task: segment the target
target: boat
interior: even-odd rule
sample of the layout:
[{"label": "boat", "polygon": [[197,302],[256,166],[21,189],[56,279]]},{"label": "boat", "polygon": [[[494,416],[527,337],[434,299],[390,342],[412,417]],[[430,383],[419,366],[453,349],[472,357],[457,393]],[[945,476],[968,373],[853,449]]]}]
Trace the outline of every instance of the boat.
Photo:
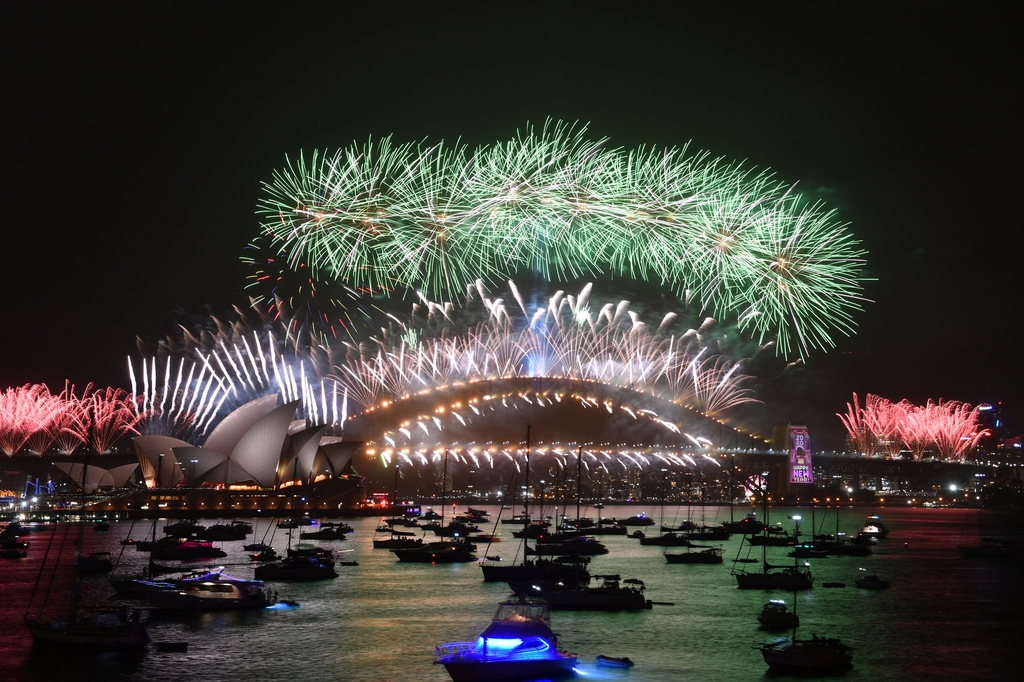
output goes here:
[{"label": "boat", "polygon": [[[762,543],[761,572],[749,572],[744,569],[737,572],[735,565],[733,571],[740,589],[784,589],[790,591],[809,589],[813,587],[813,577],[809,567],[806,563],[803,567],[799,566],[796,559],[793,566],[770,565],[767,560],[767,544]],[[767,494],[766,487],[761,490],[763,502],[765,518],[768,517]],[[753,537],[745,537],[746,542],[752,544]],[[768,537],[766,522],[764,535],[759,537]]]},{"label": "boat", "polygon": [[309,516],[298,517],[289,519],[285,519],[277,523],[277,527],[281,529],[294,529],[303,526],[311,526],[316,524]]},{"label": "boat", "polygon": [[[414,539],[413,533],[395,530],[396,525],[406,526],[407,519],[403,516],[394,516],[388,519],[382,519],[383,523],[377,532],[387,532],[391,536],[386,539],[375,539],[372,541],[374,549],[405,549],[417,547],[423,541]],[[393,488],[391,497],[392,505],[397,498],[397,490],[400,465],[396,462]],[[415,520],[411,525],[416,526]]]},{"label": "boat", "polygon": [[468,507],[466,513],[473,521],[487,523],[490,519],[490,511]]},{"label": "boat", "polygon": [[295,557],[304,558],[313,557],[318,559],[325,563],[332,564],[335,562],[335,556],[333,551],[319,546],[307,543],[300,543],[294,548],[289,546],[286,551],[286,556],[290,558]]},{"label": "boat", "polygon": [[196,534],[205,528],[193,520],[185,520],[164,526],[163,531],[166,536],[177,538],[186,538]]},{"label": "boat", "polygon": [[109,530],[112,524],[104,520],[96,520],[93,525],[94,531],[99,532],[105,532]]},{"label": "boat", "polygon": [[338,540],[346,540],[346,533],[351,531],[351,527],[346,526],[342,527],[322,527],[319,531],[300,532],[300,539]]},{"label": "boat", "polygon": [[554,609],[604,611],[631,611],[652,609],[653,602],[645,597],[645,586],[642,580],[636,579],[621,580],[618,574],[592,575],[593,580],[601,581],[596,585],[540,585],[534,590]]},{"label": "boat", "polygon": [[779,547],[794,546],[796,543],[795,537],[791,537],[787,532],[779,527],[772,527],[770,526],[765,528],[764,532],[761,534],[749,536],[745,538],[748,543],[754,546],[770,546]]},{"label": "boat", "polygon": [[626,526],[616,523],[612,520],[601,518],[595,525],[588,527],[586,532],[591,535],[625,535],[629,532]]},{"label": "boat", "polygon": [[444,666],[454,682],[518,682],[541,679],[560,679],[574,676],[578,658],[576,654],[557,650],[557,637],[550,627],[550,606],[544,602],[521,599],[501,602],[491,622],[475,642],[450,642],[437,647],[435,663]]},{"label": "boat", "polygon": [[141,612],[133,609],[78,609],[71,620],[25,617],[24,622],[34,640],[57,644],[85,646],[100,649],[142,648],[150,641]]},{"label": "boat", "polygon": [[160,542],[151,552],[151,557],[155,560],[187,560],[203,558],[222,558],[227,556],[226,552],[214,547],[212,541],[189,540],[178,538],[166,545],[160,547]]},{"label": "boat", "polygon": [[[519,536],[524,542],[523,562],[515,564],[501,564],[499,556],[488,556],[489,562],[480,564],[485,582],[507,582],[514,590],[521,585],[550,584],[558,583],[575,585],[581,582],[588,583],[591,575],[585,570],[590,561],[590,557],[571,551],[570,556],[556,555],[546,555],[551,557],[526,558],[529,536]],[[550,525],[546,522],[530,522],[528,493],[524,498],[523,513],[517,517],[525,529],[535,523],[543,530]],[[530,464],[529,460],[531,427],[527,426],[525,446],[525,467],[526,485],[523,489],[528,491]],[[575,532],[572,537],[574,543],[576,539]]]},{"label": "boat", "polygon": [[531,556],[575,555],[592,556],[606,554],[610,551],[601,543],[591,536],[570,536],[560,535],[543,538],[538,538],[535,548],[526,547],[524,555]]},{"label": "boat", "polygon": [[[507,525],[527,525],[530,521],[529,517],[524,514],[518,514],[509,518],[503,518],[501,522]],[[552,525],[546,521],[537,521],[538,524],[543,522],[545,527]]]},{"label": "boat", "polygon": [[845,583],[840,582],[836,582],[823,582],[821,587],[830,588],[844,588],[846,587]]},{"label": "boat", "polygon": [[338,574],[334,571],[333,563],[328,563],[316,556],[291,556],[281,561],[257,566],[254,571],[256,580],[271,581],[284,581],[305,582],[337,578]]},{"label": "boat", "polygon": [[447,526],[443,526],[438,522],[433,522],[420,527],[425,531],[429,531],[433,532],[435,536],[444,537],[466,537],[474,533],[478,533],[482,532],[479,526],[464,521],[452,520]]},{"label": "boat", "polygon": [[787,555],[794,558],[825,558],[829,556],[829,552],[824,549],[818,549],[816,543],[801,543],[793,546],[793,548]]},{"label": "boat", "polygon": [[0,552],[0,558],[12,559],[27,558],[27,552],[23,549],[15,547],[3,548]]},{"label": "boat", "polygon": [[655,525],[655,521],[642,512],[641,514],[629,517],[626,519],[614,521],[619,525],[630,526],[651,526]]},{"label": "boat", "polygon": [[216,570],[203,575],[168,581],[158,580],[143,581],[149,603],[153,607],[171,610],[190,610],[197,611],[258,609],[273,605],[276,600],[273,594],[265,589],[263,581],[234,578]]},{"label": "boat", "polygon": [[372,541],[374,549],[403,549],[414,548],[422,544],[422,540],[408,537],[402,537],[397,535],[394,537],[383,539],[375,539]]},{"label": "boat", "polygon": [[719,564],[723,563],[723,549],[712,547],[694,546],[690,545],[685,553],[675,554],[664,554],[666,561],[671,564]]},{"label": "boat", "polygon": [[755,511],[747,514],[739,521],[722,522],[722,527],[729,532],[735,534],[754,535],[764,531],[765,525],[757,519]]},{"label": "boat", "polygon": [[796,590],[809,589],[813,587],[813,577],[809,569],[796,566],[775,566],[763,563],[764,570],[760,573],[735,573],[739,589],[773,589]]},{"label": "boat", "polygon": [[457,563],[474,562],[479,558],[475,555],[475,545],[468,542],[459,540],[450,542],[421,543],[419,546],[392,550],[400,562],[415,563],[429,563],[433,564],[446,563]]},{"label": "boat", "polygon": [[689,547],[691,544],[690,540],[684,535],[676,532],[670,532],[656,536],[647,537],[638,531],[639,535],[638,538],[641,545],[650,546],[662,546]]},{"label": "boat", "polygon": [[881,579],[875,574],[872,574],[855,580],[856,587],[864,589],[877,590],[887,589],[890,587],[890,583]]},{"label": "boat", "polygon": [[[91,608],[81,604],[81,556],[86,521],[82,520],[75,524],[62,524],[67,528],[59,542],[56,529],[47,546],[23,621],[34,641],[61,645],[89,647],[95,649],[120,649],[144,647],[150,640],[142,612],[131,608]],[[88,456],[83,466],[83,479],[81,483],[84,508],[85,494],[84,472],[88,470]],[[72,526],[76,526],[77,540],[67,543]],[[69,545],[74,548],[73,556],[64,561],[65,550]],[[65,570],[69,573],[64,580],[61,576]]]},{"label": "boat", "polygon": [[838,638],[820,638],[815,634],[812,639],[798,640],[795,636],[790,640],[782,640],[758,646],[766,663],[772,668],[804,670],[831,670],[849,667],[852,661],[851,647],[843,644]]},{"label": "boat", "polygon": [[773,599],[766,603],[757,618],[763,629],[768,630],[788,630],[797,628],[799,624],[799,617],[795,612],[789,611],[784,600],[777,600]]},{"label": "boat", "polygon": [[280,559],[279,554],[273,548],[268,546],[257,552],[248,554],[250,559],[255,562],[259,562],[276,561]]},{"label": "boat", "polygon": [[858,537],[867,538],[884,538],[888,536],[889,531],[881,520],[879,516],[875,515],[868,516],[864,526],[858,534]]},{"label": "boat", "polygon": [[187,652],[188,648],[188,642],[157,642],[156,645],[158,651],[162,653],[180,653]]},{"label": "boat", "polygon": [[107,573],[113,571],[113,562],[110,552],[95,552],[87,555],[79,556],[79,572],[84,575],[91,575]]},{"label": "boat", "polygon": [[495,563],[482,563],[481,568],[483,572],[485,582],[533,583],[540,582],[575,582],[576,580],[589,581],[591,576],[585,568],[590,559],[586,557],[557,557],[551,559],[541,558],[525,561],[519,564],[503,565]]},{"label": "boat", "polygon": [[180,568],[175,568],[163,566],[150,562],[150,564],[143,567],[139,574],[113,574],[107,577],[109,584],[114,588],[117,598],[138,598],[145,599],[147,595],[145,583],[152,580],[157,576],[173,573],[180,574],[178,579],[183,579],[191,577],[199,577],[209,574],[211,569],[204,568],[191,571]]},{"label": "boat", "polygon": [[250,525],[235,522],[231,524],[216,524],[207,528],[202,528],[196,532],[196,537],[201,540],[214,541],[229,541],[244,540],[246,536],[252,532]]},{"label": "boat", "polygon": [[[429,543],[419,543],[414,547],[391,549],[400,562],[411,563],[426,563],[435,564],[476,562],[477,558],[475,554],[476,546],[463,537],[457,537],[453,540]],[[446,448],[442,473],[441,509],[442,513],[437,521],[442,528],[444,524],[445,486],[447,471],[448,451]]]},{"label": "boat", "polygon": [[613,657],[602,655],[597,655],[595,658],[597,663],[606,667],[623,668],[629,668],[634,666],[635,664],[629,657]]}]

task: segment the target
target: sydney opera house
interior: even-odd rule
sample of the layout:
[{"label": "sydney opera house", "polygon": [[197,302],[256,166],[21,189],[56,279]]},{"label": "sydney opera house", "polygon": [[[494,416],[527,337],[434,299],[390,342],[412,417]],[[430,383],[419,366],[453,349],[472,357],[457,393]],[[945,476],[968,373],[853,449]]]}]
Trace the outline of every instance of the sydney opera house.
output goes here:
[{"label": "sydney opera house", "polygon": [[[308,426],[304,420],[294,421],[298,401],[278,405],[278,396],[274,394],[255,399],[230,413],[213,430],[200,447],[166,435],[140,435],[133,440],[146,489],[111,497],[96,506],[97,511],[125,511],[147,516],[156,515],[245,516],[303,512],[327,515],[357,508],[366,499],[362,479],[351,467],[351,458],[361,443],[326,434],[327,426]],[[111,471],[89,471],[86,479],[96,484],[121,472],[126,466]]]}]

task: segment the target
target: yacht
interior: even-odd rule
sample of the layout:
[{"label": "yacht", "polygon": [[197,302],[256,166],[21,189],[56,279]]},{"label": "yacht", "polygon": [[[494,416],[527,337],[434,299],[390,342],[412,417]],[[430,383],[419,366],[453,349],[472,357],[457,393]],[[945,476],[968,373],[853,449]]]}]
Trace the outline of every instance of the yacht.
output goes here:
[{"label": "yacht", "polygon": [[444,666],[454,682],[518,682],[524,680],[568,678],[575,675],[573,668],[577,663],[577,654],[557,650],[557,638],[550,628],[550,608],[548,603],[521,599],[501,603],[490,624],[475,642],[452,642],[440,645],[436,651],[436,663]]},{"label": "yacht", "polygon": [[788,610],[784,600],[777,600],[773,599],[766,603],[763,608],[757,619],[761,625],[766,630],[784,630],[795,629],[799,624],[799,616],[795,613]]},{"label": "yacht", "polygon": [[719,564],[723,563],[723,550],[715,547],[708,547],[692,545],[688,547],[686,552],[678,554],[664,554],[666,561],[671,564]]},{"label": "yacht", "polygon": [[628,579],[623,582],[618,574],[592,576],[600,583],[593,586],[583,585],[574,587],[570,586],[540,586],[539,591],[544,600],[548,602],[553,609],[603,611],[630,611],[651,609],[653,602],[645,598],[645,585],[641,579]]},{"label": "yacht", "polygon": [[864,526],[858,534],[859,537],[880,538],[884,538],[888,535],[889,531],[881,520],[879,516],[875,515],[868,516]]},{"label": "yacht", "polygon": [[285,581],[304,582],[336,578],[338,574],[334,571],[333,562],[328,562],[312,554],[311,556],[290,556],[279,562],[260,565],[255,568],[255,576],[256,580],[275,581]]},{"label": "yacht", "polygon": [[783,640],[759,646],[766,663],[772,668],[803,670],[826,670],[844,668],[850,666],[852,659],[851,648],[843,643],[837,638],[820,638],[815,634],[812,639],[801,639]]},{"label": "yacht", "polygon": [[391,550],[401,562],[429,563],[433,564],[442,563],[460,563],[476,561],[475,546],[466,542],[458,541],[456,542],[445,542],[423,543],[416,547]]},{"label": "yacht", "polygon": [[505,565],[497,562],[481,564],[485,582],[504,582],[517,583],[549,581],[554,582],[564,582],[580,580],[589,581],[591,575],[585,570],[589,561],[589,557],[558,557],[551,559],[540,558],[533,560],[526,560],[522,563]]},{"label": "yacht", "polygon": [[150,606],[157,608],[175,610],[237,610],[265,608],[275,603],[274,597],[264,589],[264,583],[260,580],[245,580],[228,576],[219,572],[211,572],[204,575],[169,581],[144,581]]}]

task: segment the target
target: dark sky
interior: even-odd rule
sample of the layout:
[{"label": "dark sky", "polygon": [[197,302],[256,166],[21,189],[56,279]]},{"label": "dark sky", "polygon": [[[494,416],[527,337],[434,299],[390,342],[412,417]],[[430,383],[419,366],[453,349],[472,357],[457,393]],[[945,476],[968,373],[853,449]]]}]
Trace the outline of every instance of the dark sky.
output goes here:
[{"label": "dark sky", "polygon": [[244,303],[241,251],[259,230],[254,211],[261,184],[287,155],[393,133],[403,141],[462,137],[472,145],[506,139],[520,126],[549,117],[590,122],[590,132],[620,146],[685,144],[775,170],[779,177],[830,199],[869,251],[871,305],[858,318],[859,332],[826,355],[815,354],[804,371],[765,390],[776,419],[808,422],[836,446],[841,427],[835,417],[854,391],[922,402],[928,398],[1003,402],[1010,422],[1022,427],[1020,228],[1020,44],[1012,17],[991,9],[871,4],[840,11],[774,3],[703,10],[697,4],[503,3],[474,4],[374,3],[373,9],[324,11],[313,3],[269,11],[254,3],[117,8],[4,2],[0,15],[4,105],[3,146],[4,323],[0,337],[0,388],[29,382],[128,385],[126,357],[134,352],[136,335],[153,338],[173,332],[173,311],[225,313]]}]

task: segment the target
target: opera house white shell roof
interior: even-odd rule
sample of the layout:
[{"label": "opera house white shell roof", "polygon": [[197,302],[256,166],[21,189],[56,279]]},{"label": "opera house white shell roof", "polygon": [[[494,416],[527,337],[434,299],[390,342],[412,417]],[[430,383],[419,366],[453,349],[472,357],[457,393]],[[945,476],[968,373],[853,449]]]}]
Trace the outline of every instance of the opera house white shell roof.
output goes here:
[{"label": "opera house white shell roof", "polygon": [[228,415],[213,431],[200,448],[174,438],[162,436],[140,436],[133,439],[148,487],[174,487],[185,481],[190,486],[206,484],[254,484],[264,488],[276,487],[282,480],[312,481],[321,475],[338,475],[360,443],[343,441],[338,437],[324,436],[325,426],[306,427],[304,423],[292,421],[299,401],[276,406],[277,396],[272,394],[247,403]]}]

